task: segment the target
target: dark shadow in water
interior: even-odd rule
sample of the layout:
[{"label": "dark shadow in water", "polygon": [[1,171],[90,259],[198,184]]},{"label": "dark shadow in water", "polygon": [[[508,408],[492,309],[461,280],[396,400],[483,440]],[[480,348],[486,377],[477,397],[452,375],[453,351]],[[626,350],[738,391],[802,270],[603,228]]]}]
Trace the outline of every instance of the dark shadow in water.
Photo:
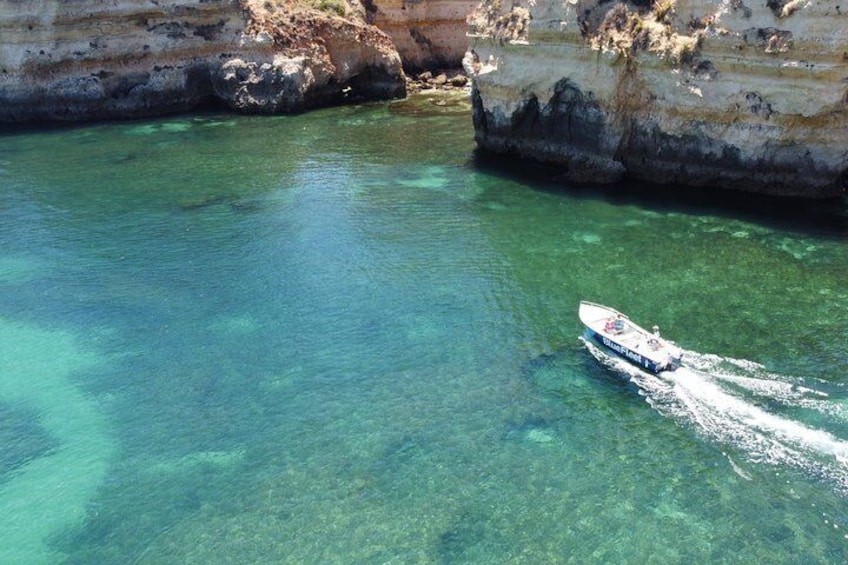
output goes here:
[{"label": "dark shadow in water", "polygon": [[161,112],[155,112],[148,115],[134,115],[123,118],[119,117],[111,117],[99,119],[95,118],[75,120],[56,120],[50,119],[29,121],[16,123],[8,122],[0,122],[0,138],[22,134],[35,133],[46,133],[68,131],[76,129],[84,129],[98,126],[135,123],[151,123],[157,120],[202,118],[206,117],[237,116],[244,115],[230,109],[223,101],[211,97],[199,102],[190,110],[177,110]]},{"label": "dark shadow in water", "polygon": [[13,471],[36,459],[48,455],[59,446],[59,442],[41,427],[36,413],[26,409],[6,404],[0,404],[0,444],[3,448],[0,452],[0,484],[4,483]]},{"label": "dark shadow in water", "polygon": [[470,166],[490,175],[529,185],[534,190],[552,193],[564,193],[573,197],[603,200],[616,205],[632,205],[653,210],[698,215],[708,214],[731,219],[739,219],[767,226],[778,230],[841,240],[848,239],[848,197],[819,200],[768,196],[713,188],[684,187],[675,185],[665,186],[629,180],[613,185],[574,184],[564,179],[561,170],[552,166],[500,155],[477,149],[474,153]]},{"label": "dark shadow in water", "polygon": [[470,563],[476,555],[487,553],[492,548],[486,548],[488,542],[492,542],[489,532],[490,527],[489,523],[490,517],[480,510],[473,509],[465,512],[457,518],[455,522],[439,536],[437,546],[438,562],[447,565],[457,563]]},{"label": "dark shadow in water", "polygon": [[246,214],[258,212],[263,209],[262,203],[256,200],[251,200],[245,199],[237,194],[227,193],[229,194],[201,195],[197,199],[184,200],[178,204],[179,208],[182,212],[193,212],[202,211],[214,207],[225,207],[236,213]]},{"label": "dark shadow in water", "polygon": [[[582,375],[598,386],[606,389],[639,392],[638,386],[611,367],[606,366],[595,359],[585,347],[570,349],[560,349],[550,353],[541,354],[526,361],[521,368],[521,375],[545,396],[567,400],[571,393],[568,388],[568,380],[562,376],[573,372]],[[530,417],[519,423],[510,423],[505,438],[515,431],[524,431],[532,427],[541,427],[550,428],[559,426],[567,417],[559,415],[552,419]],[[638,393],[634,398],[639,399]]]}]

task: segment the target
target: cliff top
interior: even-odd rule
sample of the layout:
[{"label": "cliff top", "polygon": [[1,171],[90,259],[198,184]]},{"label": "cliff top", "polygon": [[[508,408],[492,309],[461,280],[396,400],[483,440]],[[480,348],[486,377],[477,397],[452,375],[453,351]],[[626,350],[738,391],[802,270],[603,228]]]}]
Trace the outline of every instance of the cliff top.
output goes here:
[{"label": "cliff top", "polygon": [[326,32],[331,30],[338,31],[353,24],[357,39],[383,49],[393,49],[394,46],[390,38],[372,26],[367,25],[365,9],[358,0],[239,0],[239,4],[248,16],[249,22],[246,31],[258,37],[266,37],[278,47],[289,52],[313,51],[316,43],[321,44],[325,42]]}]

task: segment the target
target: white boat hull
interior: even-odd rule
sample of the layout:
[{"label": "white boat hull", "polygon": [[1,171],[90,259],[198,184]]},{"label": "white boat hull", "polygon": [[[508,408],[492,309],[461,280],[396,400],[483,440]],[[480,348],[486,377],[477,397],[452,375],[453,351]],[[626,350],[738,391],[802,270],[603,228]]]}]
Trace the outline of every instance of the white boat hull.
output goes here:
[{"label": "white boat hull", "polygon": [[674,370],[680,366],[683,352],[671,342],[660,337],[658,332],[651,333],[632,322],[627,316],[611,308],[583,300],[579,309],[579,316],[586,329],[587,336],[601,346],[629,362],[655,374],[664,371]]}]

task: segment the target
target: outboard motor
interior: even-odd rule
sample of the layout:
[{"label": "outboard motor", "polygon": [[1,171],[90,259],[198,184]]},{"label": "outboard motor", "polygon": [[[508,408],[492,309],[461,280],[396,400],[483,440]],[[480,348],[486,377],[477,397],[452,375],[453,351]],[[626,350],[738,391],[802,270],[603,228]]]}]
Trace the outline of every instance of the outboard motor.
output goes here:
[{"label": "outboard motor", "polygon": [[669,361],[668,370],[675,370],[682,365],[683,352],[678,350],[679,351],[674,352],[669,355]]}]

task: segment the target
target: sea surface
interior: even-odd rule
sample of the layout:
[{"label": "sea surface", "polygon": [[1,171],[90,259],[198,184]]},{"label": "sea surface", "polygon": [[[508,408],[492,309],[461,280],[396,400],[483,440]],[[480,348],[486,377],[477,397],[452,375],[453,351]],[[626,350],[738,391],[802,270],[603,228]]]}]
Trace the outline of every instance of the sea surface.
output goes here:
[{"label": "sea surface", "polygon": [[[848,215],[845,202],[775,204],[767,199],[630,186],[619,189],[568,186],[549,171],[476,155],[467,100],[420,96],[404,102],[338,108],[285,117],[244,117],[215,113],[135,122],[4,132],[0,142],[0,564],[464,563],[844,563],[848,558]],[[584,342],[576,308],[582,298],[613,306],[644,326],[655,325],[687,351],[683,369],[653,377]]]}]

